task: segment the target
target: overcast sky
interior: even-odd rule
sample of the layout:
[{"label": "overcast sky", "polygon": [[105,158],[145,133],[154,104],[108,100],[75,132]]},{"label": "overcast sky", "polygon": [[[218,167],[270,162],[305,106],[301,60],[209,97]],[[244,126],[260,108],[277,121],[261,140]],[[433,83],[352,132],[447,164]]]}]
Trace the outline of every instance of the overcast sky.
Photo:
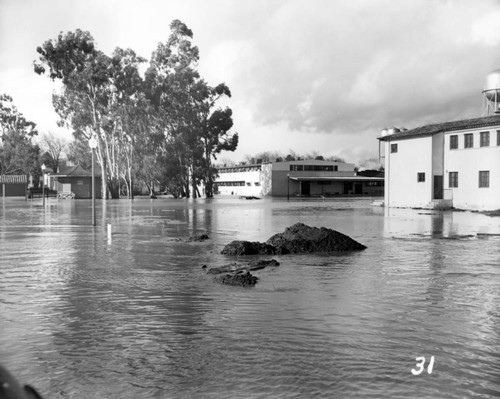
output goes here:
[{"label": "overcast sky", "polygon": [[225,153],[221,157],[239,161],[246,155],[268,150],[303,153],[316,151],[326,156],[334,155],[359,164],[365,159],[378,156],[378,136],[382,128],[391,126],[411,128],[430,123],[482,116],[482,89],[488,73],[500,67],[500,2],[495,0],[440,1],[436,0],[81,0],[0,0],[0,93],[10,94],[18,108],[25,116],[38,124],[41,131],[59,132],[51,102],[51,93],[57,86],[46,77],[34,74],[32,64],[37,57],[36,48],[46,40],[56,38],[60,31],[89,30],[100,49],[110,56],[115,47],[131,48],[147,59],[158,44],[168,39],[170,22],[175,18],[185,22],[194,34],[194,44],[200,48],[200,73],[210,85],[226,82],[233,94],[228,104],[233,110],[235,131],[240,135],[240,145],[235,153]]}]

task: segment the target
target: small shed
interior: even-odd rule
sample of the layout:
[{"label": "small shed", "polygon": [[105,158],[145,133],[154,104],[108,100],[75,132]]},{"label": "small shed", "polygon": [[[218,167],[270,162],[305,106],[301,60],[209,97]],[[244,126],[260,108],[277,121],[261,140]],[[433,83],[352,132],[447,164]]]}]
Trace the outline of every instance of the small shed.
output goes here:
[{"label": "small shed", "polygon": [[11,196],[25,196],[27,188],[27,175],[0,175],[0,186],[2,197]]},{"label": "small shed", "polygon": [[[59,172],[51,176],[54,181],[55,188],[58,193],[73,193],[75,199],[88,199],[92,197],[92,172],[83,168],[79,165],[74,166],[60,166]],[[99,168],[95,168],[95,182],[96,198],[102,198],[101,191],[101,171]]]}]

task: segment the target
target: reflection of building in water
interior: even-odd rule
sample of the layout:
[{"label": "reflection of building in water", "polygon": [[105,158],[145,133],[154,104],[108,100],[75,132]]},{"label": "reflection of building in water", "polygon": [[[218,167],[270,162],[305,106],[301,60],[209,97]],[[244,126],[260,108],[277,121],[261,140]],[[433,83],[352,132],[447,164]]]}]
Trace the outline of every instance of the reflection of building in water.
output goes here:
[{"label": "reflection of building in water", "polygon": [[385,205],[391,207],[454,208],[476,210],[487,210],[500,209],[500,69],[488,75],[486,88],[483,92],[486,105],[483,117],[428,125],[409,130],[403,129],[384,129],[379,139],[381,143],[385,143],[385,170],[387,183],[385,187]]},{"label": "reflection of building in water", "polygon": [[384,178],[377,173],[371,174],[361,172],[355,173],[354,164],[333,161],[313,160],[297,160],[295,161],[271,162],[267,163],[219,168],[215,184],[217,193],[224,195],[255,196],[324,196],[347,195],[372,196],[383,195],[383,186]]}]

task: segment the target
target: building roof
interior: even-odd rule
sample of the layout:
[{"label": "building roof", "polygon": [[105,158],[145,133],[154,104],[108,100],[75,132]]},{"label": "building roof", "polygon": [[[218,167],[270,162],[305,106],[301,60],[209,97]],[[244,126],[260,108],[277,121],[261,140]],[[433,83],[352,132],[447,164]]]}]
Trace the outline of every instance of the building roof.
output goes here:
[{"label": "building roof", "polygon": [[389,141],[422,136],[430,136],[435,134],[444,132],[477,128],[492,126],[500,126],[500,115],[493,115],[484,117],[433,124],[427,125],[413,129],[401,131],[390,135],[378,137],[379,141]]},{"label": "building roof", "polygon": [[[59,173],[55,174],[55,176],[60,177],[90,177],[92,176],[92,172],[88,170],[85,169],[79,165],[75,165],[77,166],[61,166],[59,170]],[[95,175],[97,176],[101,176],[101,172],[100,168],[95,168]]]},{"label": "building roof", "polygon": [[27,183],[27,176],[25,175],[0,175],[0,184],[12,184]]},{"label": "building roof", "polygon": [[289,176],[290,180],[303,181],[384,181],[384,177],[377,177],[355,176],[320,176],[322,177],[314,176]]}]

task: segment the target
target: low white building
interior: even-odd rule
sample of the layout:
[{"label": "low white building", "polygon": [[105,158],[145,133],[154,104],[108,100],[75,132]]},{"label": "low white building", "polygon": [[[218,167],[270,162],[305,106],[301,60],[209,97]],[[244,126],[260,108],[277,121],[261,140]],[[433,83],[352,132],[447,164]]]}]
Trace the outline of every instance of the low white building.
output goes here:
[{"label": "low white building", "polygon": [[341,195],[364,196],[383,196],[383,190],[384,178],[379,176],[366,176],[356,173],[354,164],[334,161],[314,160],[295,160],[291,161],[271,162],[259,164],[234,166],[218,168],[218,176],[215,182],[215,193],[223,195],[249,196],[260,197],[265,196],[298,197],[321,196],[325,197]]},{"label": "low white building", "polygon": [[385,144],[385,181],[384,204],[389,207],[438,208],[454,207],[458,209],[477,210],[493,210],[500,209],[500,114],[496,114],[478,118],[429,125],[409,130],[385,129],[378,139]]}]

